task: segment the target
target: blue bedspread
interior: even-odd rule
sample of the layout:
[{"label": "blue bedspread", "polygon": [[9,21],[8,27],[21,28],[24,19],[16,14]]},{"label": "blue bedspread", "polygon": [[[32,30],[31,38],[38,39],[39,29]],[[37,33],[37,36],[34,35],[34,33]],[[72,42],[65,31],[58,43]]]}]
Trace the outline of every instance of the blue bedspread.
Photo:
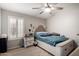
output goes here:
[{"label": "blue bedspread", "polygon": [[[56,46],[56,44],[61,42],[65,41],[65,37],[63,36],[46,36],[44,37],[39,34],[36,34],[37,41],[38,40],[39,40],[51,45]],[[44,34],[45,34],[45,33],[44,32]]]}]

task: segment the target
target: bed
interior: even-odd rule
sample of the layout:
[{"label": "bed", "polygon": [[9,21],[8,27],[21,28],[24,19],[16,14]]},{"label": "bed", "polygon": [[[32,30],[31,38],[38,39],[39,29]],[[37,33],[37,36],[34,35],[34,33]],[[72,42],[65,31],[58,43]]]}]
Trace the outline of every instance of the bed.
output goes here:
[{"label": "bed", "polygon": [[[71,51],[72,51],[77,47],[74,45],[74,41],[70,39],[67,40],[64,36],[57,36],[51,35],[47,35],[48,31],[47,33],[46,31],[42,25],[38,26],[38,27],[35,32],[35,34],[36,40],[34,41],[38,42],[38,46],[43,49],[50,53],[51,54],[57,56],[64,56],[69,55]],[[42,35],[39,34],[42,33]]]}]

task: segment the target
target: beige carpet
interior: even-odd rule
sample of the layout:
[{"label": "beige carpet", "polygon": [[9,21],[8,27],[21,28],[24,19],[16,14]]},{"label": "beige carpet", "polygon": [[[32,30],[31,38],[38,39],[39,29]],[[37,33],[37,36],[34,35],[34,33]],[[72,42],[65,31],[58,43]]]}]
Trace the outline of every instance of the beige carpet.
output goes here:
[{"label": "beige carpet", "polygon": [[78,47],[68,56],[79,56],[79,47]]},{"label": "beige carpet", "polygon": [[1,56],[52,56],[45,51],[38,47],[31,46],[33,47],[24,48],[20,48],[12,50],[7,51],[9,52],[3,53],[2,52]]}]

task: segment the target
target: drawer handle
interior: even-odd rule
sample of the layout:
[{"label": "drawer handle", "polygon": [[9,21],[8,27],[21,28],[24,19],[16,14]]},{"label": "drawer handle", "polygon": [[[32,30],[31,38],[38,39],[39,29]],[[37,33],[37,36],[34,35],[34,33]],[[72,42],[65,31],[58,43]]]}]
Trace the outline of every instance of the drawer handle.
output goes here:
[{"label": "drawer handle", "polygon": [[67,49],[64,50],[67,51]]}]

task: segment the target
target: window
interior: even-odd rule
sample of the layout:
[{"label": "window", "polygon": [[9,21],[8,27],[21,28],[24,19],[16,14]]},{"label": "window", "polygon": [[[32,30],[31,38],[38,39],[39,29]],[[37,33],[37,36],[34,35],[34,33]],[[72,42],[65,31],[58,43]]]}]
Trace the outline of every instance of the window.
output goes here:
[{"label": "window", "polygon": [[8,19],[8,37],[11,38],[19,38],[23,37],[23,19],[15,17],[9,16]]},{"label": "window", "polygon": [[8,20],[8,37],[11,38],[16,38],[17,31],[16,18],[14,17],[9,17]]},{"label": "window", "polygon": [[23,19],[18,19],[18,37],[23,37]]}]

